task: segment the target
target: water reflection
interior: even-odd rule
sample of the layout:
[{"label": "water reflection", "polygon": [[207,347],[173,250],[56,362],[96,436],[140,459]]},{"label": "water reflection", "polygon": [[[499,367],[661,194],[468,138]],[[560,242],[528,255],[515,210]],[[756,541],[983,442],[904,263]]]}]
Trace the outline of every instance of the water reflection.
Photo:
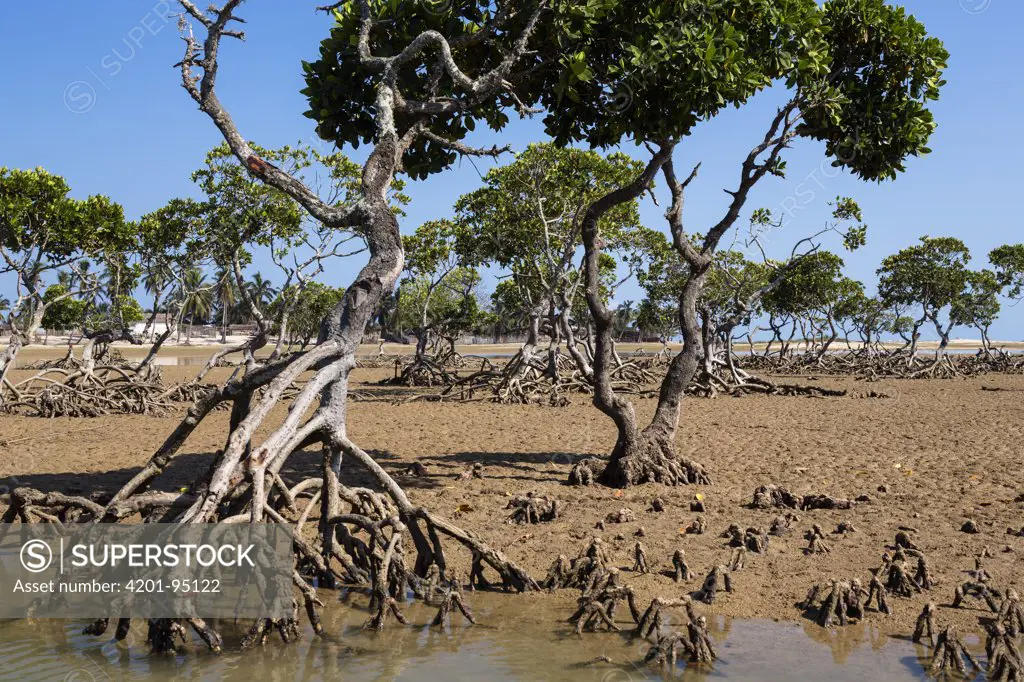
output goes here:
[{"label": "water reflection", "polygon": [[[300,642],[286,646],[274,640],[264,648],[242,653],[236,650],[244,629],[232,623],[217,623],[228,644],[228,653],[216,657],[197,647],[187,655],[158,657],[147,654],[143,621],[138,622],[126,642],[118,643],[80,634],[84,621],[11,621],[0,624],[0,679],[92,681],[129,679],[148,680],[251,680],[292,681],[344,677],[377,680],[443,679],[448,680],[561,680],[595,682],[628,682],[663,679],[656,671],[641,664],[647,645],[622,633],[588,633],[578,638],[564,621],[569,611],[551,606],[551,599],[538,595],[517,596],[468,594],[481,625],[471,626],[457,618],[446,630],[428,627],[435,611],[413,603],[406,607],[411,627],[390,624],[383,634],[363,632],[366,600],[361,593],[339,593],[323,616],[328,637],[316,638],[308,631]],[[825,679],[835,682],[869,679],[923,680],[922,663],[928,651],[902,639],[887,637],[870,624],[827,630],[807,622],[799,624],[741,620],[715,616],[708,619],[721,659],[713,670],[679,669],[673,678],[693,681],[719,677],[766,680]],[[607,656],[613,663],[591,663],[600,656]]]}]

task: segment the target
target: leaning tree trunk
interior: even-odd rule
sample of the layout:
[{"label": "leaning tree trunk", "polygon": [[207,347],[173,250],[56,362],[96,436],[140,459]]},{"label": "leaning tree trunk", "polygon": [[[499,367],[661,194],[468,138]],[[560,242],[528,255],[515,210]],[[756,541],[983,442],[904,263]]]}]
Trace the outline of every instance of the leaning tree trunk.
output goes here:
[{"label": "leaning tree trunk", "polygon": [[30,344],[33,330],[38,328],[45,313],[45,306],[34,307],[27,329],[23,332],[16,327],[12,314],[10,320],[11,332],[7,347],[0,356],[0,403],[2,403],[5,391],[5,384],[9,370],[13,368],[18,354],[23,346]]},{"label": "leaning tree trunk", "polygon": [[277,360],[282,354],[282,350],[286,336],[288,332],[288,326],[290,313],[287,309],[282,314],[279,324],[279,332],[275,343],[275,347],[269,357],[270,361]]}]

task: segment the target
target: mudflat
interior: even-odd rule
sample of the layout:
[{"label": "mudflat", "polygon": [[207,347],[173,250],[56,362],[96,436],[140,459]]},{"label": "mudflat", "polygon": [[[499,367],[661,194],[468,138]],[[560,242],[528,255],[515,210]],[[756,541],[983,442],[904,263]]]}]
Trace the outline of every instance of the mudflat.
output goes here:
[{"label": "mudflat", "polygon": [[[586,456],[605,457],[614,443],[614,427],[582,394],[567,407],[491,405],[487,403],[403,402],[410,394],[375,385],[391,369],[355,370],[352,390],[365,398],[350,405],[349,434],[405,486],[414,500],[484,537],[540,580],[559,553],[574,557],[595,535],[606,542],[613,560],[644,603],[653,596],[676,597],[696,590],[711,567],[728,562],[731,549],[721,534],[732,524],[766,530],[778,511],[750,507],[755,488],[772,482],[798,494],[824,494],[844,499],[869,498],[847,510],[800,510],[789,534],[772,538],[765,554],[747,554],[745,568],[732,574],[734,593],[722,593],[700,612],[728,617],[803,620],[807,615],[797,606],[812,585],[832,579],[858,578],[866,585],[902,526],[927,558],[936,587],[908,599],[890,596],[891,617],[869,610],[867,620],[887,633],[908,635],[925,602],[939,605],[938,622],[978,632],[978,620],[991,613],[983,602],[968,599],[967,608],[951,608],[954,591],[987,547],[991,556],[981,561],[997,587],[1022,589],[1024,538],[1007,533],[1024,525],[1021,466],[1024,443],[1024,376],[990,375],[960,380],[893,380],[868,383],[849,379],[801,380],[848,391],[847,398],[772,397],[685,399],[677,440],[679,452],[702,463],[714,479],[713,486],[666,487],[652,483],[623,491],[565,485],[572,463]],[[77,493],[113,492],[146,462],[184,413],[185,407],[162,416],[119,416],[79,420],[0,415],[0,485]],[[204,472],[227,433],[229,411],[219,411],[200,424],[159,484],[164,490],[182,488]],[[509,497],[529,492],[554,497],[565,506],[558,520],[530,526],[507,523]],[[287,481],[311,475],[321,466],[319,450],[293,455],[283,475]],[[563,589],[552,594],[511,596],[507,599],[542,600],[570,615],[578,592]],[[684,549],[695,579],[676,584],[666,572],[676,549]],[[817,523],[823,528],[830,553],[806,555],[804,533]],[[683,532],[699,514],[690,510],[696,494],[702,495],[708,529],[700,536]],[[635,541],[645,546],[652,573],[632,573]],[[162,366],[166,382],[189,380],[197,367]],[[449,561],[460,574],[468,574],[469,554],[451,544]],[[597,525],[623,508],[632,511],[635,521]],[[264,435],[285,417],[286,407],[280,405],[259,433]],[[485,467],[482,480],[458,477],[477,462]],[[348,483],[370,485],[359,471],[342,467]],[[427,476],[417,477],[404,473],[414,461],[426,466]],[[642,418],[651,415],[654,400],[637,400]],[[854,533],[834,533],[842,521],[855,526]],[[664,500],[664,512],[649,511],[653,498]],[[968,518],[977,524],[976,534],[961,530]],[[229,370],[217,369],[209,379],[224,379]]]}]

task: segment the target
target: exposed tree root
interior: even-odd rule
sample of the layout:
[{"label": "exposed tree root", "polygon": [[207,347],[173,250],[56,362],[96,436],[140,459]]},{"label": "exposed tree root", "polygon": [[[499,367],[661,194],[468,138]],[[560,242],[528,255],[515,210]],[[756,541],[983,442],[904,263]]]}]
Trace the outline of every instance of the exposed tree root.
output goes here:
[{"label": "exposed tree root", "polygon": [[864,604],[865,608],[870,605],[872,599],[876,599],[876,610],[887,615],[891,615],[891,610],[888,604],[888,592],[884,583],[880,580],[877,572],[873,575],[869,585],[869,589],[867,599]]},{"label": "exposed tree root", "polygon": [[[909,598],[922,591],[922,586],[911,576],[907,560],[902,548],[898,548],[891,559],[887,554],[883,556],[883,564],[875,573],[883,581],[886,589],[889,593],[900,597]],[[927,567],[924,572],[927,573]]]},{"label": "exposed tree root", "polygon": [[569,475],[568,480],[569,485],[578,486],[588,486],[593,484],[596,478],[598,472],[603,465],[601,461],[591,458],[578,461],[572,468]]},{"label": "exposed tree root", "polygon": [[684,549],[677,549],[673,554],[672,559],[673,571],[674,569],[673,578],[676,583],[684,581],[688,581],[692,579],[693,575],[687,563]]},{"label": "exposed tree root", "polygon": [[858,621],[863,619],[866,602],[863,600],[864,594],[861,582],[857,578],[849,581],[834,580],[827,584],[817,584],[813,586],[800,606],[807,610],[816,610],[815,620],[821,627],[832,627],[837,624],[841,626],[847,625],[851,619]]},{"label": "exposed tree root", "polygon": [[607,523],[616,523],[614,524],[629,523],[635,521],[635,515],[630,508],[623,508],[607,514],[604,520]]},{"label": "exposed tree root", "polygon": [[987,635],[985,647],[988,660],[988,680],[1004,682],[1018,682],[1024,679],[1024,660],[1019,649],[1016,644],[1015,635],[1011,633],[1000,623],[993,623],[987,626]]},{"label": "exposed tree root", "polygon": [[805,533],[805,539],[809,540],[809,545],[805,550],[805,554],[825,554],[830,552],[831,548],[827,543],[822,529],[820,525],[814,524],[811,529]]},{"label": "exposed tree root", "polygon": [[457,608],[464,618],[472,624],[477,624],[472,612],[465,602],[461,586],[457,580],[452,580],[446,588],[441,591],[441,598],[436,616],[431,625],[444,627],[450,624],[451,614],[452,610]]},{"label": "exposed tree root", "polygon": [[731,577],[729,569],[723,565],[718,565],[713,567],[706,577],[700,590],[696,593],[695,598],[708,604],[713,604],[719,590],[724,589],[724,591],[732,593],[733,589]]},{"label": "exposed tree root", "polygon": [[395,368],[395,376],[381,380],[380,385],[389,385],[425,387],[449,387],[456,383],[460,378],[457,370],[453,371],[449,368],[450,361],[455,358],[450,358],[447,352],[442,352],[436,355],[425,355],[414,358],[412,362],[401,368],[401,360],[397,358],[393,361]]},{"label": "exposed tree root", "polygon": [[1000,606],[998,614],[998,622],[1004,627],[1006,632],[1009,636],[1014,637],[1024,632],[1024,607],[1017,592],[1012,588],[1008,588],[1003,602]]},{"label": "exposed tree root", "polygon": [[552,590],[560,588],[577,588],[587,590],[610,571],[611,565],[603,541],[595,537],[590,542],[576,557],[570,561],[564,555],[560,555],[551,566],[545,579],[540,584],[543,589]]},{"label": "exposed tree root", "polygon": [[1019,354],[1009,354],[998,349],[975,355],[951,355],[947,353],[931,358],[912,354],[905,349],[891,351],[858,349],[849,351],[824,353],[812,352],[771,356],[757,355],[738,357],[738,364],[746,369],[778,375],[802,375],[809,372],[815,375],[836,376],[851,376],[871,381],[887,378],[903,379],[956,378],[984,375],[990,373],[1018,374],[1024,371],[1024,361]]},{"label": "exposed tree root", "polygon": [[650,572],[646,551],[641,542],[637,541],[634,548],[634,563],[632,571],[646,574]]},{"label": "exposed tree root", "polygon": [[461,480],[470,480],[474,479],[483,480],[485,477],[484,467],[481,463],[476,462],[468,469],[456,475],[455,478]]},{"label": "exposed tree root", "polygon": [[758,486],[754,493],[751,507],[760,509],[787,508],[801,510],[823,509],[832,510],[836,509],[843,510],[852,508],[856,501],[824,495],[795,495],[784,488],[773,484]]},{"label": "exposed tree root", "polygon": [[919,644],[926,636],[932,647],[936,646],[936,634],[935,617],[937,609],[935,603],[929,602],[925,606],[921,613],[917,619],[912,637],[912,641]]},{"label": "exposed tree root", "polygon": [[980,579],[973,581],[967,581],[956,587],[952,604],[953,608],[962,608],[965,602],[968,597],[984,601],[991,611],[998,614],[1000,610],[1000,605],[997,600],[1001,598],[1001,593],[995,588],[990,585],[986,579]]},{"label": "exposed tree root", "polygon": [[700,463],[676,453],[673,434],[654,432],[642,432],[634,439],[617,444],[610,460],[598,478],[599,482],[610,487],[621,488],[647,483],[660,483],[666,485],[712,485],[711,477]]},{"label": "exposed tree root", "polygon": [[9,397],[0,403],[4,411],[48,418],[61,417],[94,417],[117,414],[163,415],[174,406],[165,396],[165,387],[150,374],[145,379],[131,369],[108,365],[94,367],[90,365],[73,370],[53,369],[46,370],[11,387]]},{"label": "exposed tree root", "polygon": [[791,530],[794,522],[799,521],[799,516],[791,512],[787,512],[774,518],[769,528],[769,534],[775,536],[783,536]]},{"label": "exposed tree root", "polygon": [[947,675],[955,670],[961,677],[967,677],[967,663],[975,671],[980,671],[981,667],[979,663],[967,649],[953,628],[947,626],[938,636],[929,671],[932,676],[937,677]]},{"label": "exposed tree root", "polygon": [[721,537],[729,539],[729,546],[733,547],[744,548],[748,551],[758,554],[762,554],[766,552],[768,547],[770,538],[763,530],[749,526],[746,530],[741,530],[739,524],[731,524]]},{"label": "exposed tree root", "polygon": [[532,524],[555,521],[560,513],[560,504],[556,499],[545,496],[537,496],[532,491],[523,496],[515,496],[506,504],[506,509],[513,509],[506,522],[513,524]]},{"label": "exposed tree root", "polygon": [[589,585],[578,600],[578,608],[568,620],[576,625],[576,633],[580,634],[585,630],[593,630],[602,625],[608,630],[613,631],[620,630],[613,620],[618,603],[626,601],[635,623],[641,619],[635,601],[635,595],[630,587],[622,585],[619,581],[619,573],[617,569],[611,569]]},{"label": "exposed tree root", "polygon": [[706,617],[701,616],[689,623],[685,634],[677,632],[664,635],[658,638],[649,648],[645,657],[645,662],[649,664],[657,664],[663,668],[674,669],[680,659],[693,663],[710,664],[718,658],[707,629]]},{"label": "exposed tree root", "polygon": [[685,529],[685,534],[702,534],[705,532],[707,525],[706,519],[702,516],[697,516]]}]

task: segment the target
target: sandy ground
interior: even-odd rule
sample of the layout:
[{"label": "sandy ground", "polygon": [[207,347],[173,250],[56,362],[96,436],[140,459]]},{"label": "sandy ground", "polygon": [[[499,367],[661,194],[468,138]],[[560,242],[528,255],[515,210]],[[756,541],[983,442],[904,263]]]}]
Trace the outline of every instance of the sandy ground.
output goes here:
[{"label": "sandy ground", "polygon": [[[796,606],[812,584],[832,578],[859,578],[866,583],[901,525],[916,528],[912,536],[928,557],[938,587],[912,599],[891,598],[892,617],[871,612],[867,619],[890,633],[908,635],[925,601],[940,604],[939,621],[974,629],[987,611],[982,602],[957,611],[949,607],[955,589],[986,545],[994,556],[983,563],[997,586],[1024,589],[1023,538],[1006,534],[1024,523],[1021,473],[1024,414],[1021,405],[1024,376],[990,376],[967,380],[885,381],[868,384],[851,380],[821,380],[821,385],[848,387],[851,397],[831,399],[756,397],[686,400],[678,440],[679,451],[702,462],[714,478],[714,486],[677,488],[647,485],[623,492],[563,485],[572,462],[584,456],[605,455],[615,439],[612,424],[581,395],[567,408],[424,403],[353,402],[350,413],[350,434],[406,486],[414,500],[483,535],[540,580],[557,554],[575,555],[594,534],[609,542],[615,562],[644,601],[653,596],[675,597],[696,589],[710,567],[727,561],[730,550],[719,536],[731,523],[767,528],[776,513],[748,508],[755,487],[765,483],[778,483],[799,494],[822,493],[850,499],[865,493],[872,500],[849,511],[805,511],[790,536],[772,539],[767,555],[748,555],[747,566],[734,575],[735,593],[722,595],[705,611],[726,616],[800,620],[806,617]],[[0,416],[0,486],[22,485],[73,493],[115,489],[140,467],[172,429],[181,414],[160,417],[122,416],[89,420]],[[158,487],[174,490],[201,475],[226,436],[227,411],[209,417],[193,435]],[[565,503],[564,518],[552,523],[521,527],[505,523],[507,496],[530,491],[555,497]],[[683,548],[698,579],[680,586],[661,573],[676,548]],[[829,533],[830,554],[805,556],[803,532],[816,522]],[[696,516],[688,506],[696,492],[706,496],[708,533],[697,536],[680,533]],[[634,534],[641,525],[654,574],[631,574]],[[319,452],[293,455],[284,477],[293,480],[312,474],[319,465]],[[525,604],[541,599],[570,613],[577,593],[565,590],[553,595],[524,595]],[[623,507],[633,510],[637,521],[594,529],[599,520]],[[373,392],[372,381],[391,370],[356,370],[353,380],[360,391]],[[163,367],[165,381],[181,381],[193,375],[195,366]],[[477,461],[485,465],[485,479],[461,481],[455,476]],[[431,475],[417,479],[400,474],[411,461],[423,462]],[[451,561],[458,570],[468,570],[468,555],[453,546]],[[859,531],[845,536],[830,534],[841,521],[852,522]],[[665,499],[668,508],[662,514],[646,511],[653,497]],[[967,517],[977,521],[982,532],[970,535],[959,530]],[[653,412],[653,400],[638,403],[642,417]],[[868,390],[888,394],[889,398],[861,398]],[[278,424],[286,412],[278,407],[271,421]],[[348,481],[365,485],[365,478],[348,473]],[[189,349],[185,355],[209,353],[208,349]]]}]

